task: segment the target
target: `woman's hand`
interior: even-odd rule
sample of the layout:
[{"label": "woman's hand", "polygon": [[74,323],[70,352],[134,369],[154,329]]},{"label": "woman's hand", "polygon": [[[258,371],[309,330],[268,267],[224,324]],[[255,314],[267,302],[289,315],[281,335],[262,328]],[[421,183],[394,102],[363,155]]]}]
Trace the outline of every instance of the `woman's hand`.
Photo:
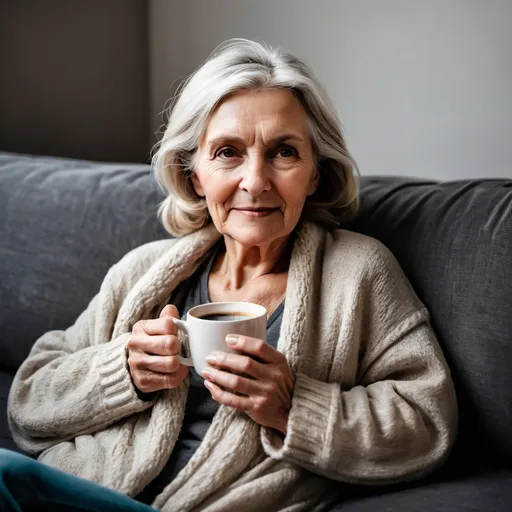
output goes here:
[{"label": "woman's hand", "polygon": [[164,389],[170,389],[178,387],[188,374],[188,367],[181,365],[178,355],[180,351],[180,345],[177,335],[177,330],[172,318],[179,318],[178,312],[175,306],[166,304],[158,319],[142,320],[134,325],[128,344],[128,363],[132,379],[136,387],[143,393],[150,393]]},{"label": "woman's hand", "polygon": [[205,385],[210,391],[213,398],[219,403],[230,406],[246,413],[258,424],[276,429],[286,435],[289,411],[291,407],[292,395],[295,379],[288,365],[285,355],[268,345],[264,341],[243,336],[229,335],[226,339],[227,344],[235,351],[241,354],[232,354],[220,352],[214,352],[206,358],[210,366],[205,368],[202,375],[206,378]]}]

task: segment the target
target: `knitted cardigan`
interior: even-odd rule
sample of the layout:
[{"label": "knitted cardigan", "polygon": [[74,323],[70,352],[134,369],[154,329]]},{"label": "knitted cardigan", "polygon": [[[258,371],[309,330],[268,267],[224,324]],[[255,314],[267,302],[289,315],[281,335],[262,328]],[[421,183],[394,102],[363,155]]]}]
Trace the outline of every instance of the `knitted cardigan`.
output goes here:
[{"label": "knitted cardigan", "polygon": [[[456,399],[450,373],[429,323],[428,315],[391,254],[379,241],[344,230],[326,231],[310,222],[298,226],[290,263],[284,312],[278,347],[286,356],[296,378],[286,436],[256,423],[245,414],[221,405],[204,439],[186,466],[155,500],[153,507],[166,511],[202,511],[319,510],[331,502],[339,483],[383,484],[421,477],[442,463],[454,441],[457,419]],[[24,451],[37,455],[42,462],[135,497],[161,471],[173,450],[183,419],[188,386],[187,380],[177,389],[160,391],[151,402],[139,400],[128,371],[126,344],[133,325],[140,319],[157,317],[176,285],[192,274],[220,236],[212,225],[184,238],[155,241],[133,250],[109,270],[99,291],[73,326],[64,331],[51,331],[39,338],[17,373],[10,392],[8,407],[9,424],[15,441]]]}]

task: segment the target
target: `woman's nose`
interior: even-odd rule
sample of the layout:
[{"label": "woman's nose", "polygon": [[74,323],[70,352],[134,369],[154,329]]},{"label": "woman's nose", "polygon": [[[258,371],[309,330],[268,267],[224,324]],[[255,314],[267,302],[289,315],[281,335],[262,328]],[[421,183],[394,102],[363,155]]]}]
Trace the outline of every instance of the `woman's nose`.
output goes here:
[{"label": "woman's nose", "polygon": [[264,157],[255,156],[251,158],[247,158],[242,170],[242,179],[239,186],[245,191],[254,196],[258,196],[264,192],[270,190],[271,186],[269,175],[268,163]]}]

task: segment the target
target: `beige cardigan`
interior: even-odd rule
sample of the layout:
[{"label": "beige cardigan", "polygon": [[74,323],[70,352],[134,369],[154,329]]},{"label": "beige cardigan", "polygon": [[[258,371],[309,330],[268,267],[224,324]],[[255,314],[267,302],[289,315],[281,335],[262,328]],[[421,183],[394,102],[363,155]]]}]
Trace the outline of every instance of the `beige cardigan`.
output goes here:
[{"label": "beige cardigan", "polygon": [[[298,230],[290,265],[284,314],[278,347],[287,357],[296,379],[286,438],[255,423],[244,414],[221,405],[199,449],[175,480],[156,498],[153,506],[166,511],[227,511],[318,510],[330,502],[339,481],[378,485],[423,476],[444,460],[454,440],[457,419],[454,389],[443,355],[428,322],[428,314],[412,290],[392,254],[376,240],[344,230],[328,232],[306,222]],[[70,329],[48,332],[39,339],[17,373],[9,397],[9,422],[15,440],[22,449],[39,456],[40,461],[134,497],[160,472],[168,460],[180,430],[188,388],[186,381],[178,389],[159,392],[152,403],[139,400],[127,370],[126,342],[134,322],[157,315],[178,283],[195,272],[199,261],[219,238],[218,232],[211,226],[182,239],[157,241],[135,249],[109,270],[98,294]]]}]

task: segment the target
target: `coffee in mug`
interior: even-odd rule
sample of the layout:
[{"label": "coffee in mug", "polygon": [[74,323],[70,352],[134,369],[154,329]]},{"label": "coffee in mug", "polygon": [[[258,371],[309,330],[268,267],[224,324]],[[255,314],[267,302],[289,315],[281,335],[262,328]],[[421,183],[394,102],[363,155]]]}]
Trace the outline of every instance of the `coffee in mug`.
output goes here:
[{"label": "coffee in mug", "polygon": [[192,366],[200,376],[207,363],[206,358],[212,351],[219,351],[233,353],[225,341],[227,334],[236,334],[266,340],[267,316],[267,310],[258,304],[242,302],[219,302],[205,304],[194,307],[188,311],[185,321],[173,319],[177,328],[187,334],[190,351],[190,357],[186,358],[180,356],[180,363],[188,366]]},{"label": "coffee in mug", "polygon": [[256,315],[250,313],[240,312],[219,312],[215,313],[211,313],[201,316],[202,319],[214,321],[236,321],[243,320],[249,318],[254,318]]}]

